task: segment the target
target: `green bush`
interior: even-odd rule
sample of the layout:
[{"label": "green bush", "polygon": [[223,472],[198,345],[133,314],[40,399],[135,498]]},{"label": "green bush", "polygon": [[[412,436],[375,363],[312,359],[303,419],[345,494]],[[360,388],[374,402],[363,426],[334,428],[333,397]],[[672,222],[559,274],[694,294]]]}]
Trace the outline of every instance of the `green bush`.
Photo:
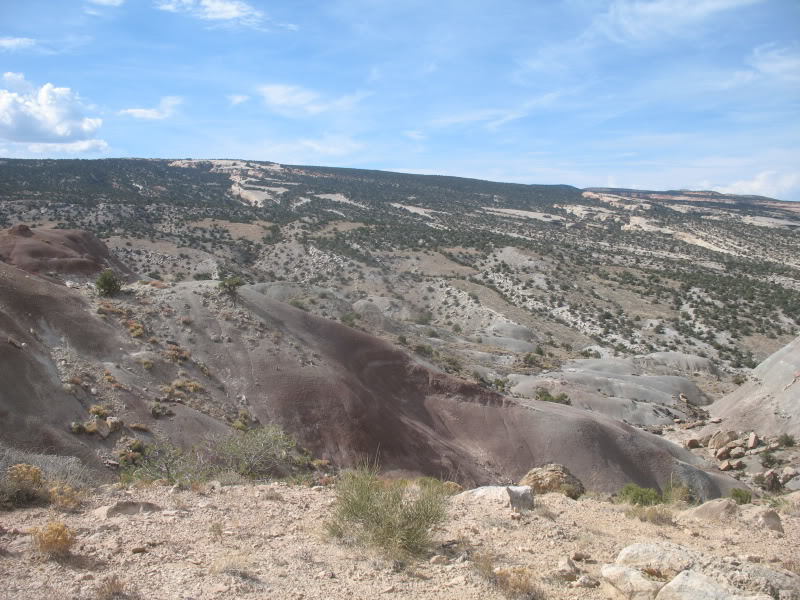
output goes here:
[{"label": "green bush", "polygon": [[558,394],[554,396],[545,388],[539,387],[536,391],[536,399],[542,401],[550,402],[568,405],[571,405],[571,401],[569,397],[563,392]]},{"label": "green bush", "polygon": [[292,437],[286,434],[277,426],[271,425],[266,427],[237,432],[211,441],[205,448],[203,454],[215,470],[233,472],[250,479],[257,479],[289,476],[309,461],[298,452],[296,443]]},{"label": "green bush", "polygon": [[406,481],[384,481],[379,478],[377,466],[364,465],[342,475],[337,486],[337,497],[333,515],[326,525],[328,532],[335,537],[376,547],[395,557],[411,557],[423,555],[431,546],[430,529],[445,519],[448,490],[440,481],[426,478],[413,483]]},{"label": "green bush", "polygon": [[100,274],[96,280],[95,285],[98,292],[101,296],[112,296],[121,290],[121,282],[112,269],[106,269]]},{"label": "green bush", "polygon": [[776,466],[779,464],[779,460],[772,451],[766,451],[761,456],[761,465],[766,468],[771,468]]},{"label": "green bush", "polygon": [[617,495],[619,501],[628,503],[633,505],[644,506],[650,506],[663,503],[662,495],[656,490],[651,488],[644,488],[633,483],[629,483],[624,486]]},{"label": "green bush", "polygon": [[230,276],[220,281],[218,285],[219,288],[222,293],[231,297],[236,297],[238,294],[238,288],[244,284],[240,277],[236,276]]},{"label": "green bush", "polygon": [[787,433],[783,433],[778,437],[777,441],[781,446],[786,447],[794,447],[796,444],[796,440],[794,436]]},{"label": "green bush", "polygon": [[209,471],[202,466],[193,453],[186,452],[165,440],[157,440],[156,442],[145,447],[141,456],[137,457],[135,461],[123,467],[120,477],[123,482],[129,482],[135,480],[149,481],[164,480],[170,483],[184,486],[197,481],[201,481],[208,478]]},{"label": "green bush", "polygon": [[737,504],[741,505],[750,503],[752,499],[752,493],[748,490],[739,488],[735,488],[730,491],[730,496]]}]

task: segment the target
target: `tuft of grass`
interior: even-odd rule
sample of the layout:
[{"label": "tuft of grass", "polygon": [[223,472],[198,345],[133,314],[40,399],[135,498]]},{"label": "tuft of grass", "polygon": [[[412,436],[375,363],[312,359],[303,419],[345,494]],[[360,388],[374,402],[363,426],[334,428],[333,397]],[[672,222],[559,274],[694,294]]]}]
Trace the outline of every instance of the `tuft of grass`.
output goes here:
[{"label": "tuft of grass", "polygon": [[796,444],[796,440],[794,436],[787,433],[783,433],[777,438],[777,442],[783,447],[794,447]]},{"label": "tuft of grass", "polygon": [[83,495],[82,491],[68,484],[62,483],[57,483],[48,489],[50,503],[59,510],[73,512],[79,509],[83,501]]},{"label": "tuft of grass", "polygon": [[739,505],[747,504],[751,503],[752,499],[752,493],[748,490],[739,488],[735,488],[730,491],[730,497]]},{"label": "tuft of grass", "polygon": [[103,579],[98,586],[95,593],[95,600],[138,600],[139,596],[136,592],[129,590],[127,585],[118,575],[112,575]]},{"label": "tuft of grass", "polygon": [[53,558],[57,558],[67,556],[75,541],[75,533],[61,521],[52,521],[43,527],[31,529],[34,545],[38,552],[46,556]]},{"label": "tuft of grass", "polygon": [[625,502],[633,505],[642,506],[650,506],[663,503],[663,499],[661,495],[657,490],[650,488],[644,488],[633,483],[628,483],[618,493],[617,497],[620,502]]},{"label": "tuft of grass", "polygon": [[635,505],[625,512],[626,516],[630,518],[635,518],[641,521],[651,523],[657,525],[675,525],[672,512],[664,506],[645,506]]},{"label": "tuft of grass", "polygon": [[366,464],[343,474],[337,484],[337,497],[332,517],[326,524],[327,531],[335,537],[379,548],[390,556],[399,557],[419,557],[431,548],[431,528],[440,523],[446,518],[447,488],[437,480],[426,478],[413,483],[406,481],[384,481],[379,478],[377,466]]},{"label": "tuft of grass", "polygon": [[488,553],[476,553],[472,559],[473,568],[480,576],[498,589],[503,596],[511,600],[545,600],[546,596],[544,591],[535,581],[531,574],[530,570],[524,567],[496,568],[495,563],[495,557]]}]

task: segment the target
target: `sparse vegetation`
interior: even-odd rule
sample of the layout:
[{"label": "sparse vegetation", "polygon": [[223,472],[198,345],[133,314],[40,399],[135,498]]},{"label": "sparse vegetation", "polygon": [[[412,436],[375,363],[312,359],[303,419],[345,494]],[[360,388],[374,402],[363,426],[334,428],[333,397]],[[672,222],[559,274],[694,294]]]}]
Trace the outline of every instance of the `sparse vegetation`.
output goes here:
[{"label": "sparse vegetation", "polygon": [[752,493],[748,490],[741,488],[735,488],[730,491],[730,496],[736,503],[740,505],[749,504],[752,500]]},{"label": "sparse vegetation", "polygon": [[657,506],[635,505],[626,511],[626,516],[657,525],[675,525],[672,512],[667,508],[663,506]]},{"label": "sparse vegetation", "polygon": [[98,292],[102,296],[113,296],[121,290],[122,282],[114,272],[112,269],[105,269],[98,277],[95,282],[95,286]]},{"label": "sparse vegetation", "polygon": [[663,499],[661,495],[657,490],[650,488],[644,488],[633,483],[628,483],[617,494],[618,501],[638,506],[651,506],[663,503]]},{"label": "sparse vegetation", "polygon": [[524,567],[509,567],[505,568],[497,567],[495,556],[487,552],[479,552],[472,557],[472,567],[480,576],[498,589],[502,595],[510,600],[546,600],[546,593],[535,581],[530,570]]},{"label": "sparse vegetation", "polygon": [[406,481],[386,481],[379,478],[377,467],[370,465],[364,465],[356,469],[343,473],[337,485],[337,497],[333,515],[326,525],[329,533],[335,537],[352,542],[359,542],[380,548],[391,556],[402,557],[419,557],[431,547],[431,528],[443,521],[446,515],[446,500],[449,493],[438,480],[424,479],[414,483]]},{"label": "sparse vegetation", "polygon": [[539,387],[536,391],[536,399],[542,401],[556,403],[560,404],[571,405],[571,401],[567,394],[563,392],[555,395],[545,388]]},{"label": "sparse vegetation", "polygon": [[794,447],[796,444],[796,440],[794,436],[787,433],[782,433],[777,439],[778,444],[785,448]]},{"label": "sparse vegetation", "polygon": [[60,558],[68,555],[75,541],[75,532],[68,527],[63,522],[57,521],[53,521],[40,528],[34,528],[31,532],[34,545],[37,551],[46,556],[52,558]]}]

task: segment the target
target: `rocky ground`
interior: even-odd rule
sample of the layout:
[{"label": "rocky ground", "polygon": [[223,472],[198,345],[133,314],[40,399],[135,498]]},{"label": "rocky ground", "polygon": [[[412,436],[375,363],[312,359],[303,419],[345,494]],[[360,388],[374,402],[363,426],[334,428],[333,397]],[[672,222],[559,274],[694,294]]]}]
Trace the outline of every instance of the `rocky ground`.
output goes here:
[{"label": "rocky ground", "polygon": [[[257,485],[207,486],[188,491],[159,486],[125,488],[115,485],[96,489],[77,512],[59,513],[40,507],[0,514],[0,577],[4,599],[85,598],[130,598],[200,600],[231,598],[431,598],[502,598],[504,593],[478,572],[477,565],[488,565],[501,573],[519,569],[530,576],[543,592],[538,598],[652,598],[667,581],[671,587],[657,596],[662,598],[800,598],[797,551],[800,546],[800,496],[796,492],[775,503],[776,510],[720,500],[686,511],[676,506],[667,509],[671,523],[655,524],[625,515],[631,507],[584,495],[576,501],[557,493],[535,495],[535,508],[515,515],[509,507],[504,488],[484,488],[450,497],[448,519],[435,533],[435,552],[419,561],[401,565],[365,548],[345,545],[327,536],[323,527],[335,501],[335,488],[270,483]],[[71,555],[57,560],[43,558],[33,549],[31,529],[59,519],[78,533]],[[112,596],[108,583],[115,577],[128,596]]]}]

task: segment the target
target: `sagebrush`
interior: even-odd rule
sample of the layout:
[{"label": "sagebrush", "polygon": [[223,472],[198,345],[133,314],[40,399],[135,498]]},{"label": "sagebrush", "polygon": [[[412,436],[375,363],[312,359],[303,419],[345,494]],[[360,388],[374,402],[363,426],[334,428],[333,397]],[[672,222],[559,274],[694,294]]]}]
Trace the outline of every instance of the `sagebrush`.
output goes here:
[{"label": "sagebrush", "polygon": [[378,475],[378,468],[373,465],[364,465],[343,473],[337,485],[337,496],[333,515],[326,525],[329,533],[335,537],[376,547],[393,556],[420,556],[430,549],[431,542],[431,528],[445,520],[449,491],[440,481],[426,478],[415,482],[404,481],[384,481]]}]

